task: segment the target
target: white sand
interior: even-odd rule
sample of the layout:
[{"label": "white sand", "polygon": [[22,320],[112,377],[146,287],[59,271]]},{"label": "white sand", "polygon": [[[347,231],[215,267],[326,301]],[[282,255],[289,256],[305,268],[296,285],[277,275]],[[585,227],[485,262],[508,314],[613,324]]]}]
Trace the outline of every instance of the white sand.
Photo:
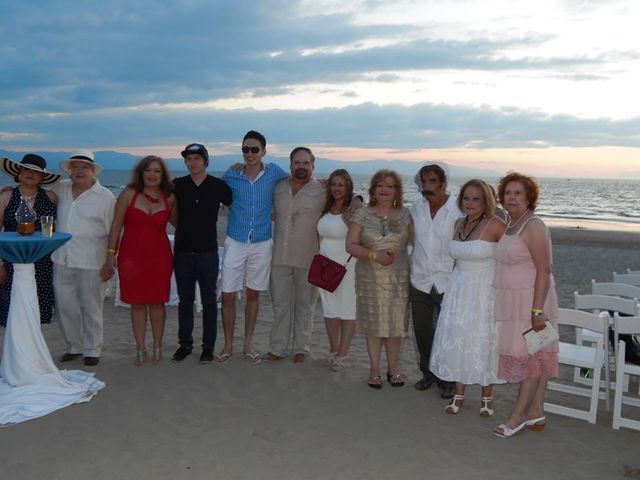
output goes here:
[{"label": "white sand", "polygon": [[[166,358],[159,366],[132,367],[134,345],[126,308],[113,308],[112,298],[105,303],[105,347],[100,365],[94,369],[107,386],[88,404],[71,406],[42,418],[0,429],[0,479],[262,479],[423,479],[433,477],[447,479],[565,479],[640,478],[640,432],[611,430],[611,418],[602,401],[597,425],[551,414],[545,432],[525,432],[512,439],[496,438],[490,431],[507,416],[517,391],[513,385],[496,387],[496,415],[488,420],[478,417],[479,387],[469,387],[464,407],[458,416],[444,415],[445,402],[435,389],[418,393],[411,385],[419,376],[412,339],[408,337],[402,352],[402,371],[409,378],[405,388],[392,388],[386,383],[380,392],[367,388],[368,360],[362,336],[357,335],[351,350],[352,366],[345,372],[333,373],[321,364],[328,346],[319,307],[316,316],[312,359],[300,365],[285,359],[277,364],[247,365],[238,354],[227,365],[198,365],[198,351],[178,365],[169,361],[177,339],[177,308],[169,308],[164,350]],[[610,279],[611,271],[640,266],[640,242],[622,243],[616,248],[578,245],[555,241],[555,271],[562,306],[569,306],[574,288],[586,292],[592,277],[602,281]],[[268,351],[268,334],[273,318],[268,295],[263,295],[255,345],[260,352]],[[57,325],[44,325],[42,329],[55,358],[64,351]],[[240,317],[236,332],[236,349],[241,348],[242,322]],[[80,360],[69,367],[84,368]],[[219,328],[218,347],[223,333]],[[562,394],[550,393],[557,400]],[[195,339],[202,334],[198,326]]]}]

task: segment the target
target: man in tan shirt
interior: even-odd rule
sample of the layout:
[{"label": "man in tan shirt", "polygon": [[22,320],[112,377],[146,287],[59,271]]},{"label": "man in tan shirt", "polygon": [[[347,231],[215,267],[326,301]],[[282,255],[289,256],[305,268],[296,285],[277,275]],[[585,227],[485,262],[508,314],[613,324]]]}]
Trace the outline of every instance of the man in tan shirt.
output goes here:
[{"label": "man in tan shirt", "polygon": [[318,295],[317,288],[307,281],[308,271],[314,255],[318,253],[319,244],[316,227],[326,200],[326,188],[323,183],[312,178],[315,158],[311,150],[305,147],[296,147],[290,154],[291,177],[280,182],[276,187],[274,193],[273,208],[275,219],[270,287],[275,318],[270,337],[270,351],[262,360],[269,362],[274,362],[283,358],[291,351],[289,346],[291,331],[293,325],[293,350],[295,362],[303,362],[310,349],[313,319],[313,313]]}]

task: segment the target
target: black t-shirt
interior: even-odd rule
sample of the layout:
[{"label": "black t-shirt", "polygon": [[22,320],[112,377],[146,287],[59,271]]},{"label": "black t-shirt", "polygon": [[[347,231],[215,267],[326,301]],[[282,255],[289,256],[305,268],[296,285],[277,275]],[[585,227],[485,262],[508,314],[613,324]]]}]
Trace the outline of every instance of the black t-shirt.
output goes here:
[{"label": "black t-shirt", "polygon": [[232,201],[232,193],[228,185],[218,178],[208,175],[199,186],[194,183],[191,177],[189,175],[173,179],[174,187],[174,193],[177,200],[178,214],[178,224],[176,228],[174,248],[174,252],[194,252],[198,253],[217,252],[217,232],[216,227],[220,203],[229,206]]}]

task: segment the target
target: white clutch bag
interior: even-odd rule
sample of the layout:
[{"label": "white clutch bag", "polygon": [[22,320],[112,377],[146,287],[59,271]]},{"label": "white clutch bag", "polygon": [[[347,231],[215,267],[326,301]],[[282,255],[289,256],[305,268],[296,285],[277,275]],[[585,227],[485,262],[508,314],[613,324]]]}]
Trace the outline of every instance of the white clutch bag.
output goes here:
[{"label": "white clutch bag", "polygon": [[529,354],[532,355],[550,344],[559,340],[559,336],[557,331],[553,327],[549,321],[545,321],[545,328],[539,331],[536,331],[532,329],[527,330],[522,334],[526,344],[526,348]]}]

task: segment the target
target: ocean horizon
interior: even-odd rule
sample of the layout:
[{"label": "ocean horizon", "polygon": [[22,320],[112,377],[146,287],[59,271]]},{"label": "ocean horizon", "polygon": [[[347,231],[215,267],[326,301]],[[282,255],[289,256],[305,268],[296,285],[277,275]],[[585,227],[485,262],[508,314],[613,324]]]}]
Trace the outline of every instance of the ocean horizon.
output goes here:
[{"label": "ocean horizon", "polygon": [[[551,226],[575,227],[605,230],[628,231],[640,231],[640,210],[637,203],[640,198],[640,180],[631,180],[560,178],[537,177],[540,188],[540,195],[537,213]],[[99,176],[100,182],[117,196],[130,181],[131,170],[103,170]],[[408,206],[418,195],[418,190],[412,175],[400,175],[403,181],[404,203]],[[353,174],[354,191],[368,199],[370,175]],[[452,176],[449,180],[448,190],[456,195],[461,185],[471,177]],[[13,183],[8,176],[0,175],[0,186],[9,185]],[[499,177],[484,177],[483,179],[497,187]],[[187,171],[171,170],[172,177],[186,175]],[[220,177],[224,172],[212,171],[212,175]],[[327,178],[328,174],[318,174],[317,178]]]}]

